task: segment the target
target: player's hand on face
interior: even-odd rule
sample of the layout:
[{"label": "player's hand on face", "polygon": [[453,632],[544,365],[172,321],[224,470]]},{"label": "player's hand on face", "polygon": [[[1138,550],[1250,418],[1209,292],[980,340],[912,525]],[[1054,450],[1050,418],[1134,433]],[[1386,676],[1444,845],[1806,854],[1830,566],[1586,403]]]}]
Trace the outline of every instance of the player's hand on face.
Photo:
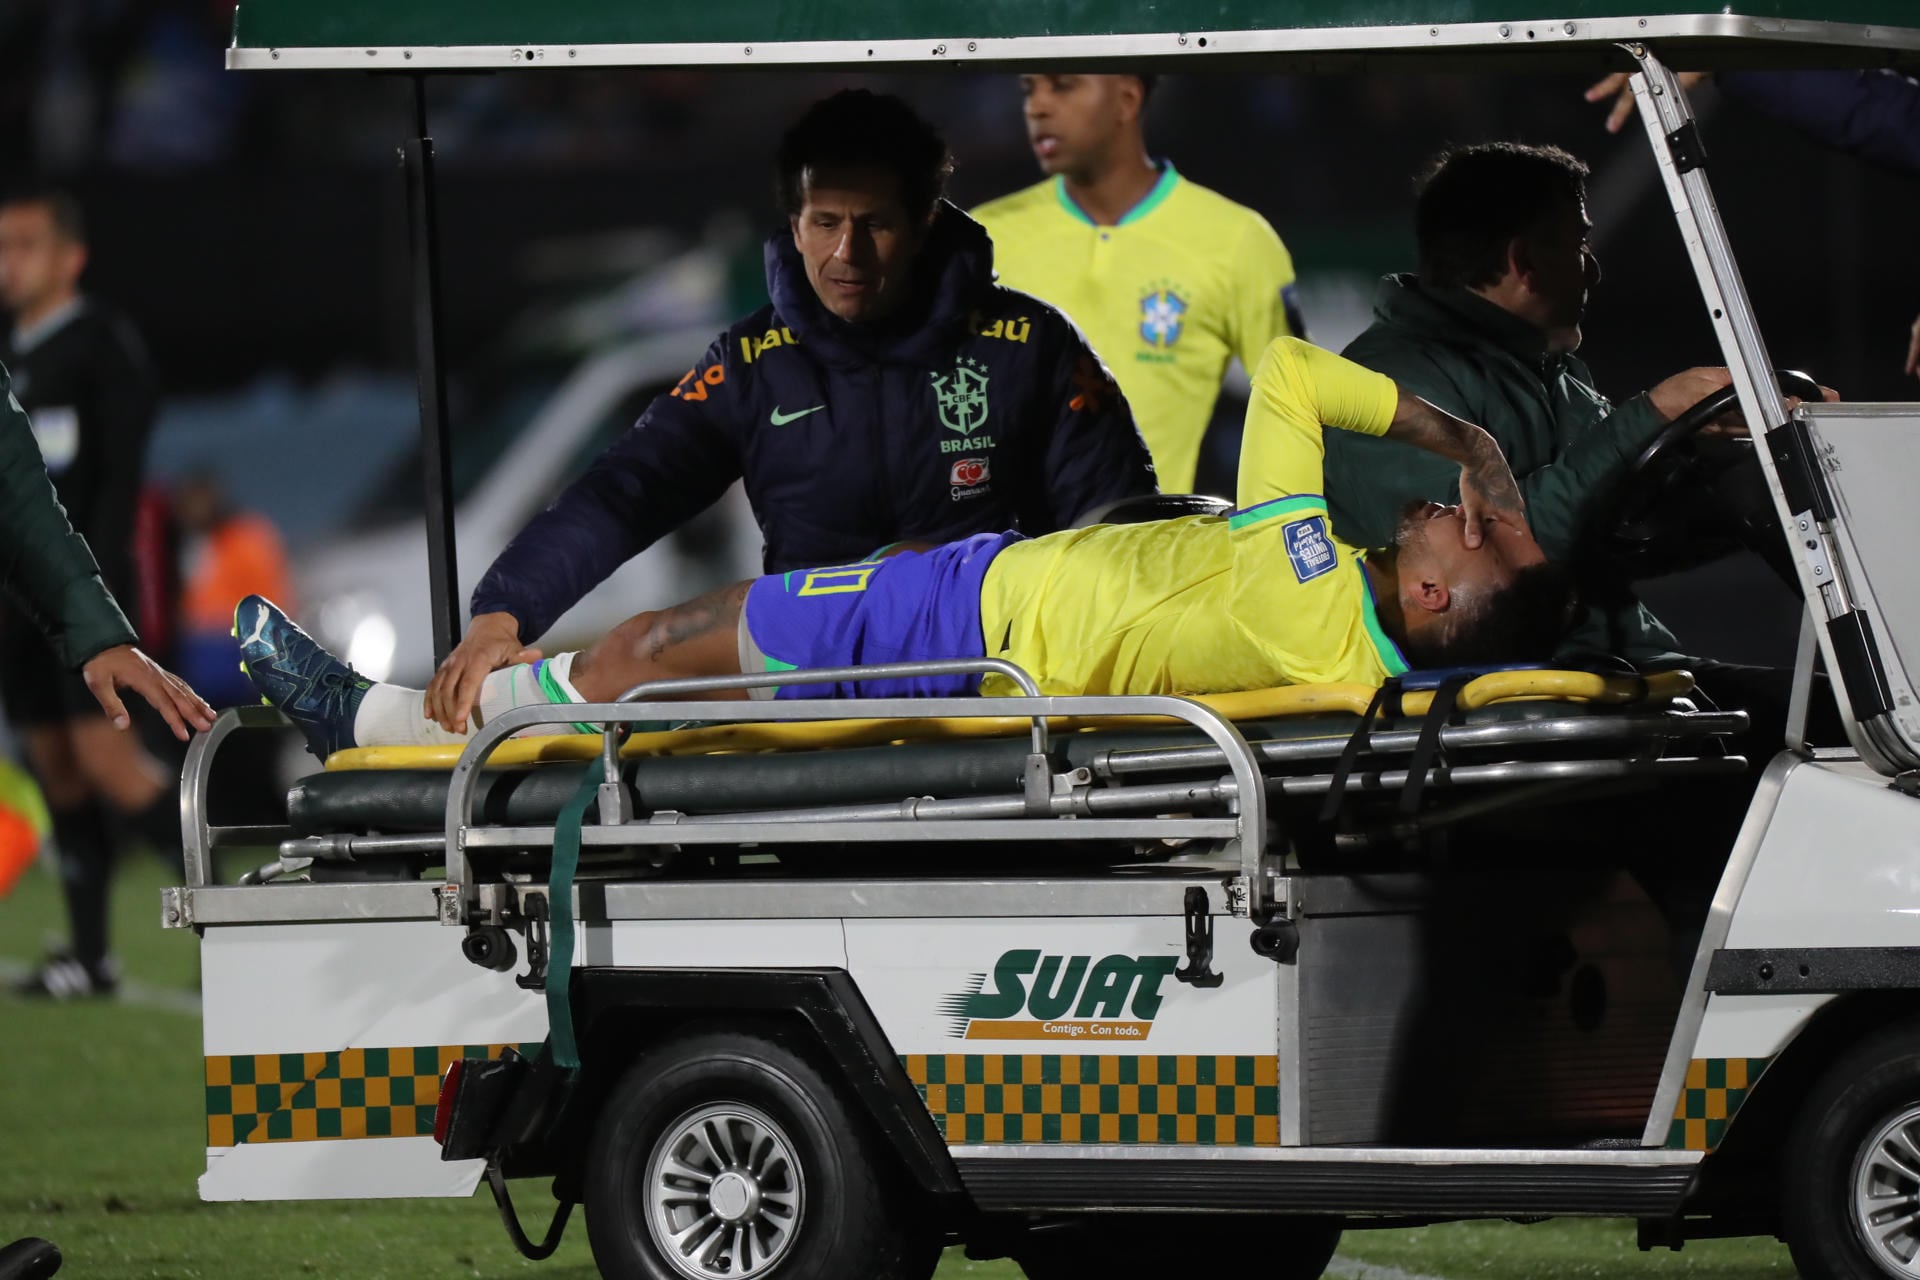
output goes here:
[{"label": "player's hand on face", "polygon": [[1481,439],[1472,456],[1462,467],[1460,486],[1465,546],[1476,549],[1483,541],[1485,524],[1490,520],[1501,520],[1526,529],[1525,504],[1506,458],[1491,435],[1481,430]]},{"label": "player's hand on face", "polygon": [[478,615],[472,621],[465,636],[440,665],[426,689],[423,710],[426,717],[452,733],[467,733],[469,718],[487,675],[505,666],[539,660],[542,651],[520,644],[517,621],[511,614],[500,612]]},{"label": "player's hand on face", "polygon": [[[1612,97],[1614,101],[1605,122],[1605,128],[1610,133],[1619,133],[1635,111],[1635,99],[1630,84],[1630,73],[1620,72],[1609,75],[1589,87],[1583,95],[1588,102],[1600,102]],[[1677,77],[1683,90],[1689,90],[1708,77],[1706,72],[1680,72]]]},{"label": "player's hand on face", "polygon": [[183,680],[164,669],[133,645],[119,645],[100,652],[83,664],[81,674],[86,685],[116,729],[127,730],[131,720],[117,691],[125,689],[138,694],[163,716],[177,738],[185,742],[190,735],[189,725],[202,731],[212,728],[214,711]]},{"label": "player's hand on face", "polygon": [[1917,318],[1912,328],[1909,347],[1904,368],[1905,373],[1911,376],[1920,377],[1920,318]]}]

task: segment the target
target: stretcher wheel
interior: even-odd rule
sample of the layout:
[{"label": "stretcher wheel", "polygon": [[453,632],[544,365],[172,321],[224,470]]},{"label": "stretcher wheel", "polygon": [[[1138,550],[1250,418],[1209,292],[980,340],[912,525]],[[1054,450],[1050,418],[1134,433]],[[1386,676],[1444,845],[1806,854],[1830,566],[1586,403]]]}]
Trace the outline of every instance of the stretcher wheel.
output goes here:
[{"label": "stretcher wheel", "polygon": [[486,926],[473,929],[462,939],[461,948],[464,957],[474,965],[497,972],[504,972],[513,968],[517,960],[517,951],[511,937],[506,930],[497,926]]},{"label": "stretcher wheel", "polygon": [[837,1280],[848,1276],[884,1280],[927,1280],[938,1261],[938,1245],[902,1194],[887,1157],[868,1136],[868,1127],[806,1059],[775,1039],[752,1034],[705,1033],[674,1040],[641,1055],[616,1086],[596,1123],[584,1170],[585,1212],[594,1259],[607,1280]]},{"label": "stretcher wheel", "polygon": [[1299,948],[1299,928],[1292,920],[1277,918],[1267,921],[1251,933],[1249,940],[1252,949],[1258,954],[1277,963],[1292,963],[1297,956]]},{"label": "stretcher wheel", "polygon": [[1781,1200],[1783,1232],[1799,1274],[1809,1280],[1899,1280],[1913,1275],[1913,1260],[1920,1251],[1920,1021],[1908,1020],[1871,1035],[1839,1058],[1808,1091],[1788,1140]]}]

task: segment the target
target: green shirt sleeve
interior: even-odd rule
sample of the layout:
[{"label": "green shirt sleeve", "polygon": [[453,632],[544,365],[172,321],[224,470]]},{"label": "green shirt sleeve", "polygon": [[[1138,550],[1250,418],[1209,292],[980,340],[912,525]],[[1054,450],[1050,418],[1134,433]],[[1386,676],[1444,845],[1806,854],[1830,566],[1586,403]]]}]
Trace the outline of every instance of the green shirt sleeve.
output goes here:
[{"label": "green shirt sleeve", "polygon": [[0,364],[0,585],[47,637],[64,663],[75,668],[106,648],[138,641],[135,632],[103,583],[94,558],[84,539],[73,529],[54,492],[25,413],[11,392],[11,374]]},{"label": "green shirt sleeve", "polygon": [[[1554,560],[1571,558],[1585,526],[1640,451],[1665,425],[1645,394],[1626,402],[1555,451],[1545,464],[1516,472],[1531,528],[1542,547]],[[1411,500],[1458,500],[1458,468],[1438,457],[1399,442],[1342,436],[1328,438],[1328,497],[1337,534],[1356,546],[1382,546],[1391,541],[1401,511]],[[1496,395],[1462,363],[1451,369],[1417,346],[1364,347],[1358,342],[1348,349],[1351,358],[1391,376],[1401,388],[1488,430],[1512,458],[1514,432],[1521,429],[1509,400]],[[1477,395],[1468,383],[1477,384],[1488,395]]]}]

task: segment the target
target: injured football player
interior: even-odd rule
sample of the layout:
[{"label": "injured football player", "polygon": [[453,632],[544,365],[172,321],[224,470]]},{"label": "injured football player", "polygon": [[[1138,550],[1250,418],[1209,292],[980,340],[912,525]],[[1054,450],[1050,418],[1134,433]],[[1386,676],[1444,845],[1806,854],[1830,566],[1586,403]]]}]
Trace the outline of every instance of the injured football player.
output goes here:
[{"label": "injured football player", "polygon": [[[898,547],[857,563],[763,576],[667,609],[637,614],[589,648],[503,668],[486,677],[473,724],[526,704],[608,703],[642,682],[681,677],[802,670],[945,659],[1004,658],[1029,672],[1045,694],[1197,694],[1338,681],[1374,685],[1408,670],[1544,659],[1553,649],[1572,608],[1567,576],[1534,543],[1509,465],[1488,433],[1398,389],[1392,380],[1297,339],[1280,338],[1269,347],[1255,376],[1233,512],[1132,524],[1100,525],[1029,538],[1001,532],[934,546]],[[317,644],[269,601],[250,595],[235,610],[245,669],[263,697],[301,726],[317,756],[356,746],[460,742],[471,725],[418,690],[367,681]],[[1426,449],[1460,466],[1461,505],[1413,504],[1402,514],[1392,546],[1363,550],[1343,544],[1330,527],[1322,490],[1323,426],[1385,437]],[[958,674],[765,687],[686,696],[777,698],[940,696],[1015,691],[1002,675]]]}]

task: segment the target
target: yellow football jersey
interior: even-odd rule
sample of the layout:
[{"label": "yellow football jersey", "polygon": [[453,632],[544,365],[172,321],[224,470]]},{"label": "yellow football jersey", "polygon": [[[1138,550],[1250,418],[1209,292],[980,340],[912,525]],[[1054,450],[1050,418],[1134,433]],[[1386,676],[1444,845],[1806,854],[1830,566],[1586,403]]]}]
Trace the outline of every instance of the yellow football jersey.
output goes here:
[{"label": "yellow football jersey", "polygon": [[[1322,489],[1322,424],[1377,436],[1389,429],[1399,395],[1394,381],[1296,338],[1275,340],[1256,366],[1239,473],[1236,509],[1230,515],[1067,530],[1007,546],[991,563],[981,589],[982,630],[988,655],[1007,658],[1036,676],[1044,693],[1195,694],[1310,683],[1351,682],[1374,685],[1408,670],[1404,658],[1380,623],[1360,552],[1331,535]],[[982,691],[999,695],[1016,691],[1003,677],[988,677]]]},{"label": "yellow football jersey", "polygon": [[972,211],[991,234],[1000,282],[1054,304],[1079,326],[1119,382],[1154,460],[1162,492],[1190,491],[1202,442],[1230,358],[1237,354],[1250,372],[1276,336],[1305,337],[1298,324],[1292,259],[1280,238],[1260,214],[1180,176],[1169,162],[1152,192],[1113,226],[1097,226],[1073,203],[1058,176]]}]

